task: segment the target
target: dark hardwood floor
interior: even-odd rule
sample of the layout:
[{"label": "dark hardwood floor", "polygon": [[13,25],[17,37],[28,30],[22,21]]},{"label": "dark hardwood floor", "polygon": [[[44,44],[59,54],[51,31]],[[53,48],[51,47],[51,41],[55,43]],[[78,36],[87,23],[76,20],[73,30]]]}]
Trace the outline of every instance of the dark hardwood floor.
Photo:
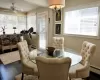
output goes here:
[{"label": "dark hardwood floor", "polygon": [[100,75],[96,74],[97,73],[90,72],[90,80],[100,80]]},{"label": "dark hardwood floor", "polygon": [[22,72],[21,69],[21,65],[19,61],[17,62],[15,62],[11,64],[6,65],[0,64],[0,80],[15,80],[15,76],[21,73]]},{"label": "dark hardwood floor", "polygon": [[[11,64],[3,66],[5,65],[1,64],[0,65],[0,80],[15,80],[15,78],[14,77],[19,74],[21,73],[21,67],[22,69],[20,61],[17,62],[15,62]],[[100,75],[96,74],[92,72],[90,72],[90,78],[88,79],[93,80],[100,80]]]}]

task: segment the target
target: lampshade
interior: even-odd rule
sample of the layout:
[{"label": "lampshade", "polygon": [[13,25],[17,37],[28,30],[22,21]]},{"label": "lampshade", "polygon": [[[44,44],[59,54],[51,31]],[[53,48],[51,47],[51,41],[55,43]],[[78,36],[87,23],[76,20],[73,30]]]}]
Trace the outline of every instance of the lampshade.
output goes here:
[{"label": "lampshade", "polygon": [[49,8],[54,9],[56,8],[57,9],[63,8],[65,5],[65,0],[48,0],[49,4]]}]

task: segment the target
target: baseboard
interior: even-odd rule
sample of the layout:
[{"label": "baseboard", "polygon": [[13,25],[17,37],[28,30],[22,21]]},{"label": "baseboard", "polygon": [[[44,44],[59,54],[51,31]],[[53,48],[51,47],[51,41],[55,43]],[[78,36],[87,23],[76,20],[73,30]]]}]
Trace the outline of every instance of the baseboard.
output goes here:
[{"label": "baseboard", "polygon": [[90,68],[91,71],[100,75],[100,68],[97,67],[93,65],[91,65]]}]

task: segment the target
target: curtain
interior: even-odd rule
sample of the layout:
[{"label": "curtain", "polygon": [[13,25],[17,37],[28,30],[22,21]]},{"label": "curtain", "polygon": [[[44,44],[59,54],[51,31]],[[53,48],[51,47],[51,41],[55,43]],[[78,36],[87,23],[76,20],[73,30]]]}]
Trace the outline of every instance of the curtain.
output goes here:
[{"label": "curtain", "polygon": [[13,26],[14,27],[16,27],[15,33],[20,33],[21,30],[26,30],[26,16],[25,15],[21,16],[14,15],[6,14],[0,14],[0,34],[4,33],[3,32],[2,28],[6,27],[5,28],[5,33],[8,34],[13,34],[14,32]]}]

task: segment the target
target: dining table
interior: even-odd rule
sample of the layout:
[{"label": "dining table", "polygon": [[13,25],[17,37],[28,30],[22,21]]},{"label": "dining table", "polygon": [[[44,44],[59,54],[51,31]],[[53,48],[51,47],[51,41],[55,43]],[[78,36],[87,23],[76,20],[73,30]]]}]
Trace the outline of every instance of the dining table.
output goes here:
[{"label": "dining table", "polygon": [[[65,50],[56,50],[53,52],[53,56],[50,56],[50,55],[49,56],[47,50],[38,50],[37,48],[35,52],[36,54],[35,55],[37,55],[37,56],[43,56],[48,58],[65,58],[65,57],[68,57],[71,58],[71,66],[78,64],[82,60],[82,56],[78,53],[77,52],[71,49],[65,49]],[[34,60],[32,60],[34,62]],[[37,53],[36,52],[37,52]],[[34,54],[34,53],[33,53]],[[32,57],[32,56],[31,57]]]}]

